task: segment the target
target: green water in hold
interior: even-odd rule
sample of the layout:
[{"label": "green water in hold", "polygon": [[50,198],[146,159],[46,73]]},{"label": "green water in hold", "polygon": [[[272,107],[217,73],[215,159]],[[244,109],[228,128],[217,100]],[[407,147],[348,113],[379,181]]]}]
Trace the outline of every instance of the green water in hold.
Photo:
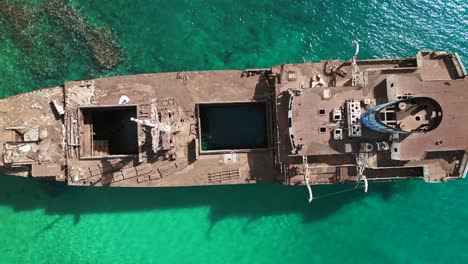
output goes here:
[{"label": "green water in hold", "polygon": [[[468,184],[466,180],[439,184],[428,184],[418,181],[370,185],[367,195],[360,189],[306,203],[306,188],[271,185],[144,189],[77,188],[0,175],[0,263],[301,263],[468,263]],[[349,59],[354,50],[351,40],[361,40],[360,58],[411,57],[420,49],[434,49],[458,52],[468,66],[468,3],[464,0],[430,1],[375,0],[371,1],[225,1],[144,1],[140,0],[94,1],[72,0],[69,5],[78,8],[90,24],[111,30],[122,52],[121,62],[112,70],[101,70],[85,47],[82,41],[59,24],[44,19],[28,28],[36,44],[24,50],[7,34],[9,23],[0,22],[0,96],[3,97],[38,88],[57,85],[69,80],[138,73],[187,70],[246,68],[263,67],[281,63],[322,60],[334,58]],[[313,187],[316,196],[347,189],[353,185]],[[38,58],[44,61],[44,74],[37,74],[37,65],[30,62]],[[6,3],[25,3],[25,0],[0,0],[0,17]],[[46,47],[55,40],[61,45]],[[460,124],[460,129],[467,130],[466,124]]]},{"label": "green water in hold", "polygon": [[246,149],[252,149],[267,148],[266,109],[265,103],[238,103],[236,104],[203,104],[199,106],[199,112],[201,127],[201,142],[202,150],[223,150]]}]

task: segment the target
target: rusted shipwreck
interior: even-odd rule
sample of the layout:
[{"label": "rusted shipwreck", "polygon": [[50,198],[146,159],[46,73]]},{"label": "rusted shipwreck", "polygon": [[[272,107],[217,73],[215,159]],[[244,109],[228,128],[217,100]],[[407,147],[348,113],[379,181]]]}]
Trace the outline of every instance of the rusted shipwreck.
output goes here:
[{"label": "rusted shipwreck", "polygon": [[358,182],[385,181],[419,179],[429,182],[444,182],[466,176],[468,168],[468,81],[466,71],[457,53],[422,51],[412,58],[357,60],[358,46],[350,61],[331,60],[314,63],[287,64],[260,69],[186,72],[134,75],[68,82],[61,86],[33,91],[0,100],[0,171],[6,174],[28,177],[53,179],[80,186],[143,187],[236,184],[274,182],[290,185],[310,185]]}]

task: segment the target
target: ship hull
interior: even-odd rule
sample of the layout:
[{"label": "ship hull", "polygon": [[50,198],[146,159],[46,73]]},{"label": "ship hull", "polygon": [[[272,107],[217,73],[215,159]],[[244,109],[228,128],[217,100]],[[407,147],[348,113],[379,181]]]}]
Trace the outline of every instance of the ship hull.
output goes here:
[{"label": "ship hull", "polygon": [[[450,83],[448,93],[453,93],[453,102],[462,104],[456,97],[467,93],[467,81],[463,66],[455,54],[429,55],[435,53],[423,52],[415,58],[356,61],[362,77],[356,82],[352,62],[338,61],[281,65],[265,69],[164,73],[123,76],[81,81],[68,82],[61,86],[39,90],[0,100],[1,171],[6,174],[55,180],[78,186],[143,187],[191,186],[228,184],[279,183],[289,185],[309,185],[414,179],[436,182],[462,178],[466,172],[468,139],[464,135],[454,134],[456,141],[446,146],[419,153],[402,152],[407,158],[398,160],[389,149],[366,151],[359,148],[364,143],[377,146],[394,146],[389,134],[377,134],[363,127],[363,135],[344,135],[344,140],[333,133],[346,121],[346,109],[340,107],[352,99],[359,103],[363,113],[371,106],[390,100],[386,80],[393,78],[409,79],[411,84],[432,88],[425,83],[439,84]],[[337,108],[344,118],[336,121],[333,115]],[[331,71],[326,69],[332,64],[339,66]],[[418,140],[419,136],[408,136],[408,140]],[[457,115],[461,123],[467,116]],[[445,120],[441,127],[450,125]],[[451,114],[445,110],[444,117]]]}]

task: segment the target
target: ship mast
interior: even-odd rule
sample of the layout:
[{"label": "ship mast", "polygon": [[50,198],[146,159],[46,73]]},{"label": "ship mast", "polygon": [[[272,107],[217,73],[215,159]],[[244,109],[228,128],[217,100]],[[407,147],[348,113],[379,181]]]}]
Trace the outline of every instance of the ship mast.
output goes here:
[{"label": "ship mast", "polygon": [[153,100],[151,102],[151,115],[150,119],[143,120],[132,117],[129,119],[132,121],[151,128],[152,144],[152,149],[154,152],[158,151],[160,147],[159,144],[160,135],[163,133],[171,133],[172,131],[171,126],[164,123],[159,119],[157,107],[156,102],[157,101]]}]

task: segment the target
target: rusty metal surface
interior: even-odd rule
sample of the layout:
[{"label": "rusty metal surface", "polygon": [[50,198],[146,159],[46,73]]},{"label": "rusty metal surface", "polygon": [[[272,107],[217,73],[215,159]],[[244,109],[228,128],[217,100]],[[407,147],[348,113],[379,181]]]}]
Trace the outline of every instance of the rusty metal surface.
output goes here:
[{"label": "rusty metal surface", "polygon": [[[302,156],[307,156],[310,184],[326,184],[359,181],[363,170],[369,180],[381,181],[415,178],[436,182],[460,178],[468,160],[468,138],[466,131],[468,120],[468,81],[462,70],[457,68],[458,56],[446,53],[420,52],[415,58],[371,60],[358,60],[359,74],[354,74],[350,61],[324,61],[315,63],[285,64],[266,69],[165,73],[124,76],[66,83],[62,86],[40,90],[0,100],[0,170],[11,175],[54,178],[72,185],[112,186],[127,187],[186,186],[220,184],[244,184],[262,182],[277,182],[285,184],[304,184]],[[267,110],[269,149],[248,151],[218,151],[214,153],[200,153],[199,121],[196,110],[197,103],[248,102],[252,101],[268,102]],[[442,120],[436,129],[426,132],[399,136],[375,131],[360,124],[359,117],[374,106],[398,100],[397,97],[428,97],[436,101],[442,109]],[[138,154],[129,155],[109,155],[109,141],[94,140],[92,121],[79,109],[118,107],[121,102],[137,107]],[[350,114],[350,106],[359,108],[355,114]],[[358,129],[357,133],[351,133],[349,129]]]}]

